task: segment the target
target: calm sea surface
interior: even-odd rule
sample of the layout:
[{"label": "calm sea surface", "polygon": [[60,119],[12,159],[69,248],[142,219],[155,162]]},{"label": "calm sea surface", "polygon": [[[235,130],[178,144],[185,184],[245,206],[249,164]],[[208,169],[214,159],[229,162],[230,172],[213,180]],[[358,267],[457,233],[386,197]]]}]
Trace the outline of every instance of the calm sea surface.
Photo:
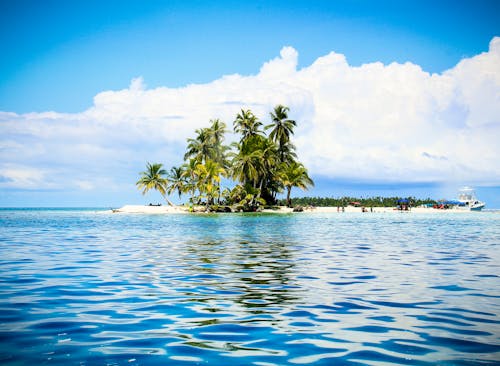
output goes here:
[{"label": "calm sea surface", "polygon": [[401,213],[257,215],[232,214],[210,215],[140,215],[108,214],[94,210],[0,210],[0,365],[197,365],[384,365],[391,364],[428,365],[500,364],[500,213],[436,214]]}]

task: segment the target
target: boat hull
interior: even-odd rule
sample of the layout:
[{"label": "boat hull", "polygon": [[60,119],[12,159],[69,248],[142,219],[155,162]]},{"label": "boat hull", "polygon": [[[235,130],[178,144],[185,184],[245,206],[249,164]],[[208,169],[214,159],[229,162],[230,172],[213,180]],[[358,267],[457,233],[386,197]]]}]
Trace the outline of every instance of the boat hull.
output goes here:
[{"label": "boat hull", "polygon": [[468,204],[457,206],[453,207],[458,210],[471,211],[481,211],[485,206],[485,204],[481,202],[479,203],[474,204],[470,205]]},{"label": "boat hull", "polygon": [[470,210],[473,211],[481,211],[484,207],[486,205],[482,205],[475,207],[471,207]]}]

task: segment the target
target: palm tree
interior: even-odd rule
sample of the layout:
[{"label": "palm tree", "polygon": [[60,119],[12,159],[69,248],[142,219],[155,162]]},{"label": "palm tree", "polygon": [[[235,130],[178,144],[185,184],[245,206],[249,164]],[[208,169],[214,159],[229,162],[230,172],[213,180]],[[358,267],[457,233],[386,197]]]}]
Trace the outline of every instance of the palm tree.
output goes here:
[{"label": "palm tree", "polygon": [[211,124],[212,125],[208,128],[208,132],[211,140],[213,150],[214,160],[222,166],[225,167],[227,166],[226,155],[225,157],[228,147],[223,145],[224,137],[226,130],[226,124],[219,119],[210,120]]},{"label": "palm tree", "polygon": [[275,202],[277,194],[287,188],[287,204],[291,205],[290,195],[292,187],[298,187],[304,189],[313,184],[304,166],[298,162],[295,147],[290,140],[297,122],[288,118],[289,108],[278,104],[271,113],[272,123],[264,128],[271,130],[268,138],[262,130],[262,124],[250,110],[241,109],[233,123],[233,130],[241,135],[239,142],[232,144],[234,150],[228,154],[228,147],[223,145],[226,128],[225,123],[218,119],[210,120],[210,127],[197,129],[195,137],[187,140],[187,148],[184,156],[185,162],[181,167],[173,167],[167,175],[161,164],[148,164],[146,170],[137,184],[144,194],[151,189],[157,189],[171,205],[165,195],[177,192],[180,200],[183,192],[190,192],[192,202],[206,198],[207,206],[213,202],[216,196],[221,201],[221,176],[229,176],[239,183],[235,189],[225,195],[233,203],[236,198],[247,205],[253,206],[260,202]]},{"label": "palm tree", "polygon": [[249,139],[232,145],[236,147],[237,152],[232,154],[232,169],[231,174],[232,178],[240,182],[244,185],[251,183],[255,188],[258,182],[260,173],[260,161],[262,157],[262,152],[260,149],[256,149],[254,139]]},{"label": "palm tree", "polygon": [[296,125],[296,122],[294,120],[288,119],[288,114],[289,108],[282,105],[277,105],[274,109],[274,111],[270,113],[272,121],[272,123],[264,128],[267,129],[273,128],[268,137],[278,144],[278,149],[281,163],[286,160],[286,153],[291,151],[290,147],[294,147],[291,145],[287,146],[289,143],[291,135],[293,135],[293,129]]},{"label": "palm tree", "polygon": [[186,189],[186,181],[183,167],[177,167],[173,166],[168,175],[169,183],[167,187],[167,193],[170,194],[177,190],[177,192],[180,200],[182,194]]},{"label": "palm tree", "polygon": [[307,191],[308,186],[314,186],[314,182],[312,180],[308,175],[307,169],[301,163],[293,162],[285,166],[283,171],[282,180],[284,185],[287,189],[287,197],[286,201],[288,206],[290,207],[292,203],[290,198],[291,192],[292,187],[297,187]]},{"label": "palm tree", "polygon": [[243,196],[241,200],[239,200],[238,204],[243,206],[245,211],[255,211],[259,205],[265,205],[266,201],[261,197],[261,190],[257,188],[251,187],[250,185],[246,185],[243,189]]},{"label": "palm tree", "polygon": [[187,150],[184,156],[185,160],[189,158],[195,158],[199,162],[203,162],[214,157],[214,148],[213,143],[211,137],[211,133],[209,128],[202,128],[195,131],[197,135],[194,139],[192,138],[187,139],[188,143]]},{"label": "palm tree", "polygon": [[194,200],[195,192],[197,187],[196,186],[196,167],[198,163],[196,159],[192,158],[189,161],[183,165],[183,172],[182,174],[185,181],[185,187],[187,191],[191,193],[191,197],[190,199],[192,203]]},{"label": "palm tree", "polygon": [[[221,191],[221,177],[226,176],[227,173],[224,167],[216,161],[208,160],[205,164],[207,175],[208,180],[213,182],[211,184],[209,183],[211,192],[209,196],[211,199],[211,203],[213,203],[213,199],[217,194],[218,203],[220,203]],[[212,186],[216,188],[212,190]]]},{"label": "palm tree", "polygon": [[240,141],[244,141],[250,137],[258,135],[262,135],[262,133],[259,129],[262,124],[253,113],[249,110],[242,110],[236,117],[235,121],[233,123],[234,131],[243,135]]},{"label": "palm tree", "polygon": [[259,183],[258,184],[259,190],[258,198],[260,198],[260,194],[262,193],[269,197],[272,193],[268,192],[268,188],[266,185],[272,181],[275,169],[279,164],[277,153],[277,147],[275,143],[271,140],[267,138],[259,138],[257,147],[260,152],[260,158],[258,161]]},{"label": "palm tree", "polygon": [[163,165],[159,163],[151,164],[148,162],[146,166],[146,170],[140,173],[141,177],[136,183],[138,189],[143,189],[142,193],[143,195],[152,189],[157,190],[164,198],[169,205],[174,206],[168,199],[166,195],[166,188],[168,185],[168,181],[165,177],[167,173],[162,167]]},{"label": "palm tree", "polygon": [[200,193],[205,195],[207,199],[206,206],[207,204],[207,209],[210,204],[213,204],[214,196],[220,191],[220,187],[221,175],[225,175],[225,169],[216,162],[212,160],[208,160],[205,164],[198,164],[195,169],[195,173],[198,178],[198,189]]},{"label": "palm tree", "polygon": [[280,162],[289,164],[297,160],[297,155],[295,151],[295,145],[289,141],[279,146],[278,147],[278,154],[280,161]]},{"label": "palm tree", "polygon": [[211,125],[209,129],[211,136],[215,145],[219,145],[222,144],[226,130],[226,124],[219,119],[213,119],[215,120],[210,120]]}]

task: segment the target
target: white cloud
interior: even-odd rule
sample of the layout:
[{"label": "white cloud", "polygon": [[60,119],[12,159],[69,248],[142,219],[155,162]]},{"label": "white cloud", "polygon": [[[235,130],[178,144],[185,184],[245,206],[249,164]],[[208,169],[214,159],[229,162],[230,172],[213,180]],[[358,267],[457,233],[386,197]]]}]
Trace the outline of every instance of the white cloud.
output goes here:
[{"label": "white cloud", "polygon": [[36,189],[49,189],[55,186],[46,180],[47,172],[41,169],[25,166],[9,164],[4,164],[0,169],[0,188]]},{"label": "white cloud", "polygon": [[148,90],[141,77],[132,80],[128,89],[114,91],[104,91],[95,96],[93,106],[79,114],[63,114],[55,112],[19,114],[0,112],[0,171],[2,187],[33,188],[37,186],[51,187],[56,181],[79,189],[99,189],[102,184],[132,187],[137,174],[146,161],[162,161],[168,166],[181,163],[186,138],[192,136],[194,129],[207,125],[210,118],[221,118],[231,127],[236,113],[242,108],[250,108],[265,122],[269,121],[269,111],[278,103],[291,107],[291,116],[298,121],[295,140],[301,160],[305,162],[313,175],[379,181],[462,181],[476,184],[487,183],[500,184],[500,143],[500,38],[493,38],[488,52],[460,61],[455,67],[440,74],[429,74],[413,63],[383,65],[377,62],[356,67],[350,66],[344,56],[333,52],[318,59],[308,67],[297,70],[298,52],[291,47],[283,47],[279,57],[264,63],[257,75],[228,75],[207,84],[194,84],[179,88],[162,87]]},{"label": "white cloud", "polygon": [[258,77],[265,82],[272,80],[276,80],[280,82],[289,77],[293,77],[296,72],[298,60],[298,53],[293,47],[287,46],[288,47],[283,47],[280,53],[280,57],[278,57],[270,61],[265,63],[261,68]]}]

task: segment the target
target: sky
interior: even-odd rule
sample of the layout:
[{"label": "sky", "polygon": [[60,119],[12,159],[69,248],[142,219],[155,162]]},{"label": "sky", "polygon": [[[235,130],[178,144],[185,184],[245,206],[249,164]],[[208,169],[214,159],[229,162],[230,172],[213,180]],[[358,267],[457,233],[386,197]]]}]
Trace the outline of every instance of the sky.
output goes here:
[{"label": "sky", "polygon": [[304,162],[317,185],[310,192],[292,191],[296,195],[344,196],[405,196],[454,198],[459,187],[472,184],[489,208],[500,208],[500,7],[500,1],[155,1],[62,1],[0,0],[0,207],[55,206],[113,207],[161,201],[154,193],[143,197],[134,185],[147,162],[161,162],[168,168],[181,164],[187,138],[213,118],[221,118],[230,128],[238,110],[249,108],[266,124],[273,106],[281,103],[290,107],[290,117],[298,122],[294,138],[300,160]]}]

